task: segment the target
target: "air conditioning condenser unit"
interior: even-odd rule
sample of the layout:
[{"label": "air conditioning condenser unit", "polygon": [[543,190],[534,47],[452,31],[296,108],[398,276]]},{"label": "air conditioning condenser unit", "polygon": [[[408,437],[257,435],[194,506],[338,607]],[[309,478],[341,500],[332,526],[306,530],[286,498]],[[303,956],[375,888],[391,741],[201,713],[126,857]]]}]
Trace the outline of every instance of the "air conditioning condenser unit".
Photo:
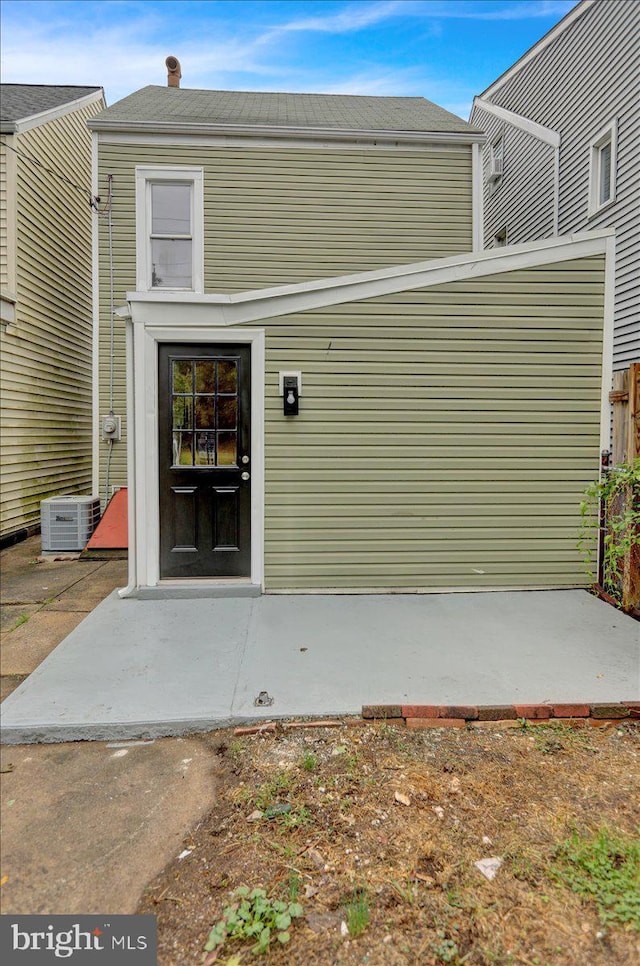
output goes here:
[{"label": "air conditioning condenser unit", "polygon": [[41,521],[42,551],[81,551],[85,546],[100,520],[100,498],[95,496],[62,495],[43,500],[41,504]]}]

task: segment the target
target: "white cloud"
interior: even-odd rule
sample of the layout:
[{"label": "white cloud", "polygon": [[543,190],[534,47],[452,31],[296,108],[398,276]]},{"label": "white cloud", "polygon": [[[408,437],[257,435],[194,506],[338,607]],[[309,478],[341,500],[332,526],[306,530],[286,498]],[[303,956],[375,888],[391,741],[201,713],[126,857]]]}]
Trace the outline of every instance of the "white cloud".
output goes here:
[{"label": "white cloud", "polygon": [[110,103],[148,84],[166,85],[165,59],[169,53],[178,56],[182,63],[185,86],[198,87],[224,86],[223,79],[228,73],[263,76],[286,76],[288,72],[276,60],[264,55],[262,37],[246,40],[230,37],[213,43],[204,38],[198,41],[165,40],[157,36],[154,23],[144,16],[115,27],[73,25],[63,18],[43,24],[24,23],[4,32],[3,61],[3,82],[104,85]]},{"label": "white cloud", "polygon": [[406,5],[400,0],[388,0],[390,1],[370,4],[361,3],[348,6],[338,13],[326,16],[306,17],[290,21],[276,27],[274,32],[288,32],[299,31],[335,33],[346,33],[362,29],[385,20],[398,14],[406,13]]}]

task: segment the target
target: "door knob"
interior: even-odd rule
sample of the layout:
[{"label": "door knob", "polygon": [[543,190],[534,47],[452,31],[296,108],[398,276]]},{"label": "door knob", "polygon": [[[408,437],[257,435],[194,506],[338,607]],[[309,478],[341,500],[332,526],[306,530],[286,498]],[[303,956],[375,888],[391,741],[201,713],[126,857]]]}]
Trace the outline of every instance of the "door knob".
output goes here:
[{"label": "door knob", "polygon": [[241,474],[241,479],[244,481],[246,481],[250,479],[250,475],[248,471],[247,473],[246,471]]}]

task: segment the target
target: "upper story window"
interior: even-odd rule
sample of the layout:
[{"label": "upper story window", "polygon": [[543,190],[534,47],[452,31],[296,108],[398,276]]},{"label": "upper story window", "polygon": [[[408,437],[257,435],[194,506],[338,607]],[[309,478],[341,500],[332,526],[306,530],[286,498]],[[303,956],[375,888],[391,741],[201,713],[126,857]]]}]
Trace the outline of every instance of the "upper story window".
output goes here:
[{"label": "upper story window", "polygon": [[139,291],[158,290],[175,290],[203,292],[203,170],[168,166],[159,168],[136,168],[136,207],[137,287]]},{"label": "upper story window", "polygon": [[492,143],[490,150],[489,167],[489,173],[488,178],[490,183],[496,184],[500,181],[503,175],[504,167],[504,138],[501,137]]},{"label": "upper story window", "polygon": [[616,125],[614,120],[590,143],[590,176],[589,199],[589,215],[593,215],[615,201],[616,177],[616,150],[617,146]]},{"label": "upper story window", "polygon": [[149,187],[150,194],[151,228],[150,234],[151,288],[192,288],[193,278],[192,251],[192,225],[193,185],[189,183],[173,182],[158,183],[150,182]]}]

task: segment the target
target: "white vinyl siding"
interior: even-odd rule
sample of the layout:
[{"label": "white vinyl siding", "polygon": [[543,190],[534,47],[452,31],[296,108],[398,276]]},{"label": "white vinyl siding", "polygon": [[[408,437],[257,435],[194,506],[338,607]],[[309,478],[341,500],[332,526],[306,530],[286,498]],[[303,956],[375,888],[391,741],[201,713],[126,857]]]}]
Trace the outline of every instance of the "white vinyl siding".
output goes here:
[{"label": "white vinyl siding", "polygon": [[[638,96],[638,47],[640,40],[640,4],[625,0],[609,0],[592,4],[549,44],[485,97],[492,103],[552,129],[561,135],[560,160],[559,235],[613,226],[616,230],[616,270],[614,368],[624,368],[640,356],[640,100]],[[496,228],[508,221],[510,239],[515,242],[543,238],[552,233],[544,213],[552,211],[554,186],[551,175],[553,149],[532,139],[514,139],[513,147],[509,146],[509,179],[515,169],[523,192],[510,198],[512,203],[507,215],[507,180],[493,199],[488,191],[485,196],[485,239],[491,239]],[[592,210],[591,144],[615,118],[616,126],[612,153],[615,199]],[[491,134],[493,128],[487,113],[475,108],[470,121]],[[529,183],[532,170],[541,174]]]},{"label": "white vinyl siding", "polygon": [[[582,586],[588,583],[576,545],[583,488],[598,475],[602,352],[603,258],[597,257],[432,287],[266,320],[266,494],[265,569],[267,590],[351,588],[389,589],[518,586]],[[304,385],[298,418],[284,418],[277,374],[299,367]]]}]

